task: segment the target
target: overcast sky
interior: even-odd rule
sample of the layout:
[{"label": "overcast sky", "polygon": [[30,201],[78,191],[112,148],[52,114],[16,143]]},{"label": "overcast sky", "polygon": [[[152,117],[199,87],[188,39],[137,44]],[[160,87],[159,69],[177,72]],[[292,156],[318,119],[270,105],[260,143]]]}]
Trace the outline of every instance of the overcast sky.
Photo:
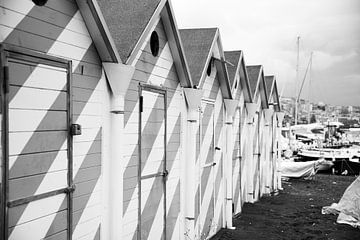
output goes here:
[{"label": "overcast sky", "polygon": [[[266,75],[276,74],[279,84],[279,92],[285,85],[284,96],[295,96],[296,64],[296,37],[300,35],[300,78],[298,84],[300,86],[311,52],[314,51],[311,79],[311,101],[316,102],[320,101],[336,105],[360,105],[360,0],[221,0],[171,0],[179,28],[219,27],[224,49],[229,50],[244,50],[246,65],[263,64]],[[309,99],[309,77],[308,76],[301,97]]]}]

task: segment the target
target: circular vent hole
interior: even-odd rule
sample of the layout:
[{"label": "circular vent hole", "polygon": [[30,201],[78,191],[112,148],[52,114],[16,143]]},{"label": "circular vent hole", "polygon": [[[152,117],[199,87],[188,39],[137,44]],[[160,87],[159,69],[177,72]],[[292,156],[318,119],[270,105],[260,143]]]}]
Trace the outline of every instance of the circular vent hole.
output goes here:
[{"label": "circular vent hole", "polygon": [[35,5],[40,6],[44,6],[47,2],[49,0],[32,0]]},{"label": "circular vent hole", "polygon": [[158,35],[156,31],[153,31],[151,35],[150,42],[150,46],[151,52],[154,57],[158,56],[159,50],[159,39]]},{"label": "circular vent hole", "polygon": [[213,60],[212,58],[209,62],[207,70],[207,76],[210,76],[212,71]]}]

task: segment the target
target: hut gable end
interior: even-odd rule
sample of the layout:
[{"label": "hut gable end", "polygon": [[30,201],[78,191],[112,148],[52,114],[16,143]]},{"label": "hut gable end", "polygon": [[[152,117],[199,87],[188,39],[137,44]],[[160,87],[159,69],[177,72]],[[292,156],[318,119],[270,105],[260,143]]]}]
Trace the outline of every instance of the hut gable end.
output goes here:
[{"label": "hut gable end", "polygon": [[139,0],[97,0],[99,6],[113,38],[121,59],[124,63],[126,62],[138,41],[145,30],[161,0],[145,0],[147,1]]},{"label": "hut gable end", "polygon": [[189,63],[190,71],[194,85],[205,90],[205,95],[213,97],[211,93],[207,93],[207,91],[213,91],[215,87],[221,89],[222,96],[226,99],[232,99],[231,88],[229,82],[228,71],[225,62],[225,58],[218,28],[203,28],[199,29],[185,29],[179,30],[185,51],[186,58]]},{"label": "hut gable end", "polygon": [[250,102],[252,101],[250,89],[250,86],[246,69],[245,64],[243,53],[241,50],[237,50],[239,51],[226,51],[224,52],[226,61],[228,62],[227,66],[229,77],[230,86],[232,87],[232,91],[234,95],[234,98],[239,99],[240,95],[243,94],[245,102]]},{"label": "hut gable end", "polygon": [[[105,21],[113,38],[122,62],[129,65],[135,65],[139,56],[150,39],[152,33],[161,21],[162,28],[160,33],[158,33],[159,39],[167,41],[167,46],[170,50],[176,71],[178,75],[180,82],[183,87],[192,87],[192,83],[191,78],[185,58],[172,8],[168,0],[123,0],[119,1],[111,0],[97,0],[99,4],[100,8],[103,13]],[[160,51],[163,46],[160,45]]]}]

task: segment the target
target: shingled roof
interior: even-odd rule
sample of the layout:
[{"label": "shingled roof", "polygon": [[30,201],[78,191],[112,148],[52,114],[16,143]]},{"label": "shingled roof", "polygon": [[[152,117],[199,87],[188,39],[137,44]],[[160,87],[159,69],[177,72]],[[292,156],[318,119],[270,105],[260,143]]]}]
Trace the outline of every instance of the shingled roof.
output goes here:
[{"label": "shingled roof", "polygon": [[242,52],[243,51],[226,51],[224,52],[226,61],[227,61],[234,65],[235,66],[232,66],[228,64],[227,67],[229,77],[230,85],[231,86],[233,86],[238,65]]},{"label": "shingled roof", "polygon": [[249,79],[251,93],[253,98],[256,92],[256,88],[258,85],[259,76],[261,69],[261,65],[258,65],[254,66],[248,66],[246,67]]},{"label": "shingled roof", "polygon": [[192,78],[193,84],[198,86],[202,76],[203,71],[206,67],[205,65],[213,43],[216,33],[218,29],[216,28],[205,28],[201,29],[180,29],[180,34],[185,52],[185,54],[190,71],[191,76]]},{"label": "shingled roof", "polygon": [[161,0],[97,0],[98,4],[103,15],[112,37],[119,52],[120,58],[124,64],[139,40],[148,23],[153,15]]},{"label": "shingled roof", "polygon": [[267,95],[268,97],[268,101],[270,101],[272,96],[272,93],[274,85],[275,76],[265,76],[265,82]]}]

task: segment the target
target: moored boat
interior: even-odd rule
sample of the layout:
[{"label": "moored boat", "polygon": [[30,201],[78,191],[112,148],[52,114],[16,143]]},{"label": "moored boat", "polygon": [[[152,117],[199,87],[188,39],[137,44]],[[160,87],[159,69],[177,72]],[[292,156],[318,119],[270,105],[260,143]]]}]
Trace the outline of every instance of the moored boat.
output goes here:
[{"label": "moored boat", "polygon": [[355,147],[341,148],[338,149],[334,148],[322,148],[302,149],[298,151],[298,155],[302,161],[311,161],[319,159],[323,159],[332,161],[334,165],[333,168],[335,173],[340,174],[349,175],[358,175],[360,172],[360,148],[353,146]]}]

